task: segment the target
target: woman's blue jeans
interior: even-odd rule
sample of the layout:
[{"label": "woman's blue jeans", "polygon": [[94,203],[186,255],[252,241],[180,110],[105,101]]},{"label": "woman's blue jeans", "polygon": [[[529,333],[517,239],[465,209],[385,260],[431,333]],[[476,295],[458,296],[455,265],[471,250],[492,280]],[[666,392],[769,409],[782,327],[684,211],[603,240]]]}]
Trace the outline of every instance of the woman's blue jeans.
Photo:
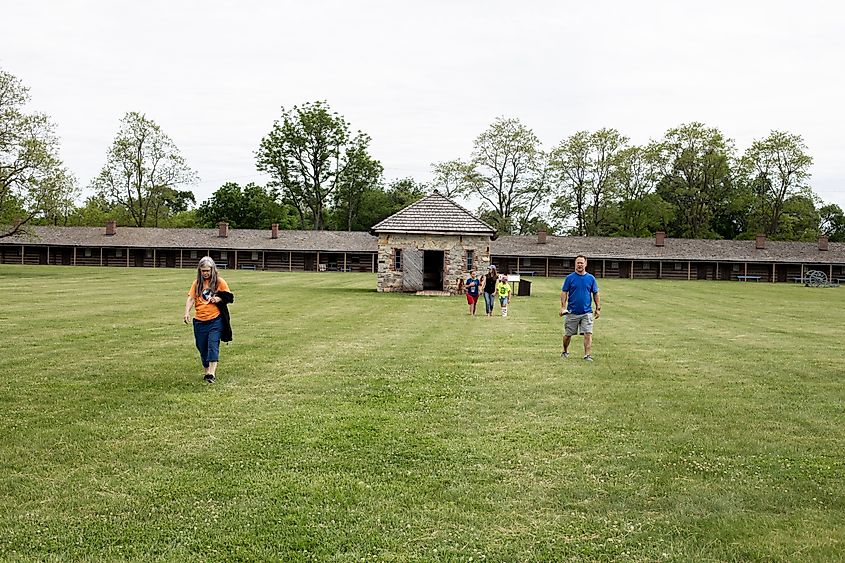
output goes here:
[{"label": "woman's blue jeans", "polygon": [[193,324],[196,346],[200,353],[203,367],[208,368],[210,362],[219,362],[219,349],[222,326],[222,318],[219,316],[214,319],[207,321],[201,321],[193,318]]},{"label": "woman's blue jeans", "polygon": [[494,295],[490,293],[484,292],[485,308],[486,314],[492,314],[494,306]]}]

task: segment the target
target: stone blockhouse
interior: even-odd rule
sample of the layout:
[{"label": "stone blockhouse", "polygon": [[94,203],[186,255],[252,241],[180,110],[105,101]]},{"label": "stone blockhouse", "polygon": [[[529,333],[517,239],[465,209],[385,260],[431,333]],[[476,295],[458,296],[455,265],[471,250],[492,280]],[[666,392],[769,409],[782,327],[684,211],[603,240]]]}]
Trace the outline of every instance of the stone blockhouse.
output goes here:
[{"label": "stone blockhouse", "polygon": [[455,293],[458,289],[460,280],[465,279],[473,268],[483,274],[490,263],[490,245],[496,230],[450,199],[436,192],[405,208],[374,226],[371,231],[378,237],[378,264],[377,289],[381,292],[410,292],[427,291]]}]

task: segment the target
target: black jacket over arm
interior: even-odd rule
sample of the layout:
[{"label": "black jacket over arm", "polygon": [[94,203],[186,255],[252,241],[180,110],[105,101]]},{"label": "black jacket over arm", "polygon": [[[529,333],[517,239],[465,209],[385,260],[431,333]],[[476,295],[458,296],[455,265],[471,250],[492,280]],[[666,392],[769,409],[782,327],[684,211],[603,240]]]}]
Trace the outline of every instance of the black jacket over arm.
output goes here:
[{"label": "black jacket over arm", "polygon": [[222,300],[216,305],[220,311],[220,315],[223,323],[223,327],[221,333],[221,341],[226,342],[232,342],[232,331],[230,319],[230,314],[228,309],[228,305],[234,302],[234,296],[231,292],[221,291],[215,294]]}]

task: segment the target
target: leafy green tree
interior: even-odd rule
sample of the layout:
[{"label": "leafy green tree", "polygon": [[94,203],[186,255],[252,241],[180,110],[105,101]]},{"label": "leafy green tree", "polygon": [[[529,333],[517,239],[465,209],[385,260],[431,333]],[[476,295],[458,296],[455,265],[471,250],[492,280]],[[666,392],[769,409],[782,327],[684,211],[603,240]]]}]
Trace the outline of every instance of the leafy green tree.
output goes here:
[{"label": "leafy green tree", "polygon": [[416,181],[411,177],[393,180],[389,185],[386,191],[389,197],[391,204],[395,209],[389,214],[392,214],[425,197],[427,189],[425,184]]},{"label": "leafy green tree", "polygon": [[196,205],[196,199],[194,193],[189,190],[182,191],[169,188],[163,191],[163,196],[162,201],[171,214],[184,213]]},{"label": "leafy green tree", "polygon": [[491,211],[498,231],[502,233],[511,233],[517,224],[517,215],[521,215],[527,221],[547,200],[548,192],[543,171],[543,156],[539,141],[535,134],[517,119],[497,118],[490,127],[475,140],[471,163],[473,167],[472,172],[467,178],[466,193],[477,196],[482,200],[482,209]]},{"label": "leafy green tree", "polygon": [[504,234],[513,233],[514,229],[511,218],[502,217],[499,213],[484,206],[483,206],[478,209],[477,214],[480,220],[491,226],[495,226],[498,234]]},{"label": "leafy green tree", "polygon": [[27,211],[22,201],[14,195],[7,195],[4,200],[2,206],[0,206],[0,226],[3,230],[0,233],[7,233],[2,236],[9,236],[18,232],[22,229],[21,218],[27,216]]},{"label": "leafy green tree", "polygon": [[76,199],[81,193],[71,181],[67,189],[57,190],[44,200],[41,205],[39,222],[44,224],[56,226],[68,226],[70,218],[76,208]]},{"label": "leafy green tree", "polygon": [[[371,227],[390,215],[394,212],[394,207],[390,197],[383,187],[379,186],[375,186],[364,190],[360,197],[360,210],[354,217],[351,230],[356,231],[368,231]],[[342,210],[335,210],[340,215],[331,219],[332,226],[343,225],[346,217]]]},{"label": "leafy green tree", "polygon": [[608,218],[612,205],[616,198],[616,185],[619,179],[616,169],[619,165],[621,152],[628,142],[628,138],[620,134],[617,130],[605,128],[592,133],[585,131],[577,132],[560,143],[551,153],[551,166],[558,190],[566,194],[565,198],[574,214],[576,222],[575,234],[584,235],[599,235],[608,234],[610,229]]},{"label": "leafy green tree", "polygon": [[821,221],[819,213],[816,208],[814,198],[806,195],[795,195],[785,200],[782,211],[779,230],[772,238],[780,240],[805,241],[816,241],[819,234],[819,228]]},{"label": "leafy green tree", "polygon": [[362,200],[364,192],[378,185],[381,179],[383,167],[380,162],[374,159],[366,152],[370,139],[365,135],[360,135],[352,141],[347,149],[346,166],[340,171],[338,186],[336,191],[334,204],[338,217],[343,216],[342,228],[352,232],[357,216],[362,212]]},{"label": "leafy green tree", "polygon": [[571,225],[571,219],[576,216],[575,205],[572,194],[568,192],[561,192],[550,203],[548,212],[546,216],[546,220],[554,232],[566,235],[578,235],[578,226]]},{"label": "leafy green tree", "polygon": [[129,112],[123,118],[117,135],[107,154],[107,161],[100,173],[92,182],[92,186],[97,193],[108,201],[125,208],[134,226],[157,226],[164,215],[162,211],[167,208],[164,201],[180,186],[193,183],[197,179],[194,171],[189,168],[177,147],[155,122],[136,112]]},{"label": "leafy green tree", "polygon": [[523,231],[519,234],[528,235],[536,235],[540,230],[545,231],[550,235],[556,234],[555,228],[548,222],[547,218],[536,216],[524,224]]},{"label": "leafy green tree", "polygon": [[243,187],[232,181],[220,187],[211,197],[200,205],[196,211],[196,219],[198,224],[205,227],[213,227],[222,221],[228,222],[232,228],[249,229],[264,229],[277,222],[283,230],[297,227],[298,221],[295,211],[278,201],[278,193],[272,189],[268,190],[261,186],[251,183]]},{"label": "leafy green tree", "polygon": [[430,186],[431,190],[436,190],[448,198],[453,198],[464,195],[468,192],[470,181],[473,176],[474,166],[470,163],[456,159],[449,161],[434,163],[431,166],[433,180]]},{"label": "leafy green tree", "polygon": [[534,164],[534,169],[528,181],[528,186],[523,197],[514,207],[511,217],[506,219],[505,223],[512,226],[507,232],[515,232],[520,235],[536,234],[537,229],[546,224],[545,220],[540,216],[540,209],[548,203],[551,187],[554,183],[554,172],[549,155],[542,151],[538,151]]},{"label": "leafy green tree", "polygon": [[44,114],[26,112],[24,108],[30,99],[29,90],[14,76],[0,69],[0,219],[5,226],[0,228],[0,238],[13,235],[21,231],[29,222],[38,217],[56,221],[67,214],[76,194],[75,179],[66,169],[59,157],[59,142],[54,133],[54,126]]},{"label": "leafy green tree", "polygon": [[425,196],[426,186],[410,178],[403,179],[395,180],[385,189],[379,186],[368,188],[362,195],[360,211],[355,218],[352,231],[369,231],[374,225]]},{"label": "leafy green tree", "polygon": [[616,204],[612,212],[613,217],[610,221],[614,225],[610,232],[615,235],[640,237],[649,236],[658,230],[665,229],[674,214],[672,207],[654,192],[657,183],[660,178],[659,149],[653,144],[644,147],[634,146],[624,148],[618,151],[613,173],[616,190]]},{"label": "leafy green tree", "polygon": [[754,141],[742,158],[742,167],[760,201],[760,209],[764,217],[763,229],[766,234],[771,235],[778,233],[785,203],[789,198],[801,195],[812,197],[811,189],[806,182],[810,176],[809,168],[812,164],[812,159],[806,152],[806,147],[801,136],[779,131],[772,131],[767,138]]},{"label": "leafy green tree", "polygon": [[[262,139],[257,155],[257,168],[273,178],[271,186],[281,191],[282,199],[295,207],[300,217],[300,227],[306,227],[306,215],[314,229],[321,230],[325,227],[325,213],[332,203],[333,196],[340,185],[344,184],[360,196],[362,186],[366,185],[374,169],[381,166],[367,154],[370,137],[359,131],[353,136],[345,119],[336,112],[332,112],[324,101],[295,106],[289,110],[282,109],[282,118],[276,121],[270,133]],[[348,206],[354,214],[354,204]],[[363,174],[365,178],[358,178],[357,173]],[[350,202],[355,198],[349,197]]]},{"label": "leafy green tree", "polygon": [[590,204],[591,214],[587,230],[589,235],[604,235],[608,234],[606,215],[609,206],[615,198],[617,189],[616,181],[617,179],[616,170],[619,164],[620,153],[630,140],[614,129],[603,128],[590,135],[590,143],[593,156],[591,160],[591,180],[589,184]]},{"label": "leafy green tree", "polygon": [[172,228],[196,228],[200,226],[197,216],[197,209],[191,209],[182,211],[171,214],[165,221],[165,226]]},{"label": "leafy green tree", "polygon": [[67,221],[68,226],[103,226],[109,220],[115,220],[118,225],[127,225],[131,224],[131,218],[125,208],[119,205],[107,201],[103,196],[95,194],[87,198],[81,206],[75,208],[70,214]]},{"label": "leafy green tree", "polygon": [[552,205],[552,212],[555,216],[559,224],[567,221],[569,216],[575,216],[575,225],[572,234],[584,237],[587,233],[587,218],[586,213],[590,188],[592,163],[591,156],[591,144],[590,133],[586,131],[579,131],[562,141],[551,153],[551,166],[555,172],[556,182],[560,195]]},{"label": "leafy green tree", "polygon": [[828,204],[821,207],[818,211],[820,218],[820,224],[819,229],[821,233],[827,235],[831,242],[845,242],[845,214],[841,208],[835,204]]},{"label": "leafy green tree", "polygon": [[648,193],[638,198],[619,202],[607,208],[608,235],[616,236],[639,237],[648,237],[657,231],[664,230],[674,217],[674,209],[672,205],[666,202],[656,193]]},{"label": "leafy green tree", "polygon": [[734,143],[715,128],[708,128],[698,121],[668,130],[659,146],[663,177],[657,187],[657,195],[674,206],[674,218],[668,229],[671,236],[690,238],[710,238],[718,235],[713,228],[712,222],[718,210],[724,207],[733,195],[734,189],[732,170],[734,155]]},{"label": "leafy green tree", "polygon": [[740,177],[735,178],[728,196],[721,204],[716,207],[710,224],[712,231],[717,238],[727,239],[746,238],[751,239],[762,230],[757,226],[755,208],[756,204],[754,196],[748,184]]}]

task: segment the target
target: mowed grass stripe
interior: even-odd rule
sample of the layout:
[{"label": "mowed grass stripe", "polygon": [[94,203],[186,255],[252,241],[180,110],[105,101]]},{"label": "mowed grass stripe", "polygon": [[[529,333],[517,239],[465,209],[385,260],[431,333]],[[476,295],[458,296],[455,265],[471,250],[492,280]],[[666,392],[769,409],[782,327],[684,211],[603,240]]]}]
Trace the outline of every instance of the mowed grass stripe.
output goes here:
[{"label": "mowed grass stripe", "polygon": [[179,321],[193,271],[1,266],[0,285],[12,298],[2,314],[8,334],[0,367],[0,432],[0,530],[0,556],[25,559],[376,560],[815,560],[840,558],[843,538],[843,352],[836,344],[836,326],[845,296],[841,290],[774,284],[601,280],[604,315],[596,322],[595,363],[580,362],[581,337],[573,339],[573,360],[560,360],[559,280],[534,279],[531,298],[515,298],[508,318],[467,317],[465,299],[377,294],[373,275],[223,272],[237,296],[233,311],[235,341],[222,351],[219,385],[203,385],[190,329]]}]

